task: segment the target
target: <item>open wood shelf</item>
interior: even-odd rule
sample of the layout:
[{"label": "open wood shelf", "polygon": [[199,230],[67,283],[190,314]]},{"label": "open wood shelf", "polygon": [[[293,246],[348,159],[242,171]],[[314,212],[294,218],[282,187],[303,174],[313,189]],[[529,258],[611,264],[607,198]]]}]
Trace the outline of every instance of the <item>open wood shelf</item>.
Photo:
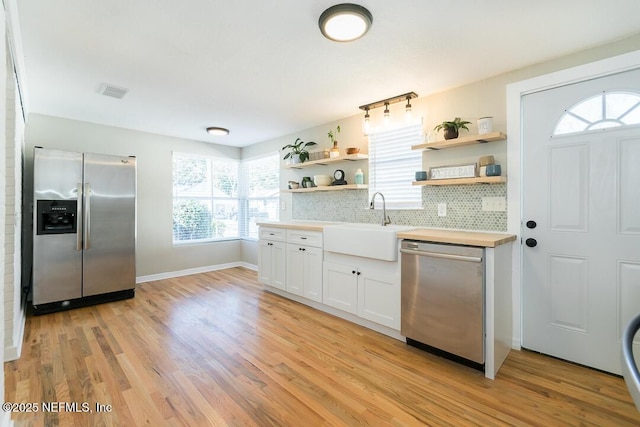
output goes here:
[{"label": "open wood shelf", "polygon": [[448,140],[441,140],[412,146],[412,150],[436,150],[483,143],[504,140],[506,139],[506,134],[499,132],[492,132],[487,134],[475,135],[470,135]]},{"label": "open wood shelf", "polygon": [[290,189],[280,190],[283,192],[298,193],[309,192],[328,191],[351,190],[367,189],[370,187],[365,184],[346,184],[348,185],[325,186],[306,188]]},{"label": "open wood shelf", "polygon": [[489,177],[461,178],[451,179],[430,180],[422,181],[415,181],[411,184],[419,186],[435,186],[452,185],[475,184],[497,184],[506,182],[506,177],[502,176],[491,176]]},{"label": "open wood shelf", "polygon": [[285,168],[292,169],[301,169],[313,166],[320,165],[327,165],[347,161],[352,161],[365,160],[370,157],[366,154],[357,153],[359,154],[348,155],[337,157],[317,160],[309,161],[302,163],[288,163],[284,165]]}]

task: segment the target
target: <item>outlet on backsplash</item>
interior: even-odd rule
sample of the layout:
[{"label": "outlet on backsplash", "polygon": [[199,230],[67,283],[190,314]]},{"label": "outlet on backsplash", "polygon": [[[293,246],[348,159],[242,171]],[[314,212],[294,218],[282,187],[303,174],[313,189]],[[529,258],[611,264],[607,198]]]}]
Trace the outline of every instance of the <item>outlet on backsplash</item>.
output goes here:
[{"label": "outlet on backsplash", "polygon": [[439,217],[446,217],[447,213],[447,204],[445,203],[438,203],[437,208]]}]

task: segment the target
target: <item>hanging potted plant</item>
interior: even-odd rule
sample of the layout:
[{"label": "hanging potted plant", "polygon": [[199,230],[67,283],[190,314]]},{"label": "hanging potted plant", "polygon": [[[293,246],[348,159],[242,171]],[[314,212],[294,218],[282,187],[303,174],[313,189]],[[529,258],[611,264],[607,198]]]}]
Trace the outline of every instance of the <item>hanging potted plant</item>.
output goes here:
[{"label": "hanging potted plant", "polygon": [[468,121],[462,121],[458,116],[452,121],[445,121],[438,125],[434,127],[435,132],[436,131],[444,130],[444,140],[454,139],[459,136],[459,129],[463,129],[468,130],[466,125],[472,123]]},{"label": "hanging potted plant", "polygon": [[298,137],[293,144],[289,144],[283,147],[282,150],[290,149],[283,159],[284,160],[290,159],[290,163],[302,163],[309,159],[309,153],[306,148],[317,144],[313,141],[305,142]]}]

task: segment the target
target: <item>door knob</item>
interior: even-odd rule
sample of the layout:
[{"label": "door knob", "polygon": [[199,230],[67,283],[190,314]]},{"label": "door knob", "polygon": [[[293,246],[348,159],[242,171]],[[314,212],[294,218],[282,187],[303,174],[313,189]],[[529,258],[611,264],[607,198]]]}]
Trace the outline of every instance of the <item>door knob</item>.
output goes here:
[{"label": "door knob", "polygon": [[532,229],[536,228],[537,224],[535,221],[531,220],[530,220],[526,222],[526,227],[530,229]]},{"label": "door knob", "polygon": [[537,240],[533,238],[527,238],[525,241],[526,246],[530,247],[532,248],[537,246]]}]

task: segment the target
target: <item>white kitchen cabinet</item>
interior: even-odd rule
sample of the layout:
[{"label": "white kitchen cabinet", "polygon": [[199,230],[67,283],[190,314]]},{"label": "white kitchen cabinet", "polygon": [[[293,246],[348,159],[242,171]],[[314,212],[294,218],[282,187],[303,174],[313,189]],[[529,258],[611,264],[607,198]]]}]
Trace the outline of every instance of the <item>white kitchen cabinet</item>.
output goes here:
[{"label": "white kitchen cabinet", "polygon": [[295,295],[317,302],[322,302],[322,270],[323,254],[322,247],[323,243],[322,232],[305,230],[261,226],[259,232],[258,275],[260,282],[268,286],[282,290],[288,294]]},{"label": "white kitchen cabinet", "polygon": [[357,314],[358,292],[358,273],[356,267],[340,264],[328,262],[324,262],[323,271],[323,303],[330,306],[353,314]]},{"label": "white kitchen cabinet", "polygon": [[299,245],[291,244],[287,244],[287,252],[286,257],[287,261],[286,266],[286,290],[293,294],[301,296],[303,295],[304,281],[305,276],[304,271],[304,254],[301,247]]},{"label": "white kitchen cabinet", "polygon": [[322,302],[322,263],[323,253],[321,248],[289,243],[287,245],[287,270],[286,291],[318,302]]},{"label": "white kitchen cabinet", "polygon": [[281,289],[286,290],[286,244],[281,242],[269,241],[260,241],[259,262],[259,278],[261,283]]},{"label": "white kitchen cabinet", "polygon": [[358,278],[358,316],[389,327],[400,330],[400,282],[396,276],[381,271],[370,268],[362,271]]},{"label": "white kitchen cabinet", "polygon": [[324,261],[323,280],[323,303],[330,306],[358,316],[359,317],[391,328],[400,331],[400,287],[399,262],[388,262],[349,256],[330,254],[329,259]]},{"label": "white kitchen cabinet", "polygon": [[286,232],[287,248],[287,292],[307,298],[317,302],[322,302],[322,283],[323,239],[322,232],[303,230],[288,229]]},{"label": "white kitchen cabinet", "polygon": [[305,278],[303,296],[307,298],[318,302],[322,302],[323,296],[323,282],[322,278],[323,270],[323,252],[322,248],[307,248],[305,255]]},{"label": "white kitchen cabinet", "polygon": [[258,275],[260,283],[280,289],[286,290],[286,251],[285,234],[283,230],[265,229],[260,228],[260,235],[258,261]]}]

